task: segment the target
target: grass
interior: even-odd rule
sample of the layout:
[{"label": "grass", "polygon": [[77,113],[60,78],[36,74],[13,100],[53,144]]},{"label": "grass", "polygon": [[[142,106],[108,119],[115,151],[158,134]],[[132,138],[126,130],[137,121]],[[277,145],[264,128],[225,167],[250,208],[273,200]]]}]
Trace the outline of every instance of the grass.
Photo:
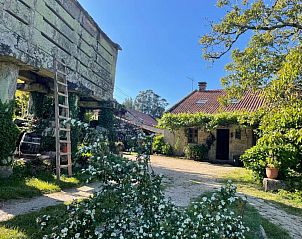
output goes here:
[{"label": "grass", "polygon": [[60,204],[62,205],[48,207],[43,209],[38,212],[35,212],[23,215],[17,216],[9,221],[0,223],[0,238],[3,239],[39,239],[43,237],[43,235],[50,233],[50,229],[43,231],[42,232],[39,226],[36,222],[36,218],[37,218],[46,214],[52,216],[59,216],[55,219],[50,219],[50,224],[54,226],[62,222],[66,219],[64,215],[66,205]]},{"label": "grass", "polygon": [[43,194],[57,192],[63,190],[61,189],[76,187],[83,183],[86,180],[81,176],[70,177],[62,176],[61,178],[61,182],[57,182],[55,175],[45,172],[47,173],[42,173],[36,176],[30,176],[26,177],[16,175],[8,179],[0,179],[0,201],[4,201],[12,199],[29,198],[36,196],[42,195]]},{"label": "grass", "polygon": [[255,208],[250,205],[247,205],[245,209],[243,218],[244,224],[248,226],[251,230],[246,234],[246,238],[248,239],[252,239],[259,238],[260,225],[263,227],[268,238],[277,239],[284,239],[291,238],[287,232],[283,229],[276,225],[272,223],[268,220],[262,217]]},{"label": "grass", "polygon": [[302,192],[292,192],[284,190],[280,190],[277,192],[265,192],[262,187],[262,184],[256,181],[252,174],[249,170],[242,168],[234,168],[234,171],[227,173],[229,174],[225,174],[217,175],[220,177],[220,181],[225,182],[228,180],[232,180],[236,184],[238,188],[238,192],[255,197],[260,198],[268,202],[272,203],[285,211],[291,214],[296,215],[302,217]]}]

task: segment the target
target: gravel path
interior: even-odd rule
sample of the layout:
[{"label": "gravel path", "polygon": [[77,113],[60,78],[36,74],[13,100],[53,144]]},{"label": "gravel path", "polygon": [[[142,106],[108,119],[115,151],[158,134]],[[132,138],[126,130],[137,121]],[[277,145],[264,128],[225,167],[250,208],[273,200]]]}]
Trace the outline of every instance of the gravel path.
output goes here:
[{"label": "gravel path", "polygon": [[[203,193],[209,191],[213,191],[221,186],[217,179],[217,175],[232,173],[234,173],[234,167],[227,165],[215,165],[204,162],[199,162],[168,157],[156,156],[151,156],[151,164],[155,172],[159,173],[165,176],[164,182],[167,183],[166,194],[176,204],[180,206],[187,206],[191,200]],[[292,238],[297,239],[302,239],[302,218],[291,214],[289,214],[272,204],[261,199],[245,195],[247,197],[247,201],[257,209],[261,215],[269,220],[273,223],[287,230]],[[239,195],[244,195],[239,193]]]},{"label": "gravel path", "polygon": [[64,202],[69,202],[75,199],[80,199],[87,198],[93,194],[96,191],[100,189],[100,183],[93,183],[77,188],[64,190],[60,192],[55,193],[47,194],[30,199],[14,200],[9,201],[4,203],[0,208],[0,222],[9,220],[15,216],[28,213],[33,211],[37,211],[43,208],[63,203]]}]

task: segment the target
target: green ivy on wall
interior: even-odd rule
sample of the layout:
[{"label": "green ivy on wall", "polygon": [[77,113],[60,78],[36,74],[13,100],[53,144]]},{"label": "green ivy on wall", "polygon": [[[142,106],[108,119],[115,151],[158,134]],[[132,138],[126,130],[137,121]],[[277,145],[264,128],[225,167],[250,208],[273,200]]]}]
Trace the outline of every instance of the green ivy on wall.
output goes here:
[{"label": "green ivy on wall", "polygon": [[[78,105],[79,98],[77,94],[72,92],[69,92],[68,98],[69,100],[69,104],[70,116],[73,120],[74,119],[78,120],[79,118],[80,109]],[[71,143],[72,153],[72,157],[76,157],[75,156],[77,152],[78,145],[82,136],[82,133],[80,129],[76,127],[72,127],[71,130]]]},{"label": "green ivy on wall", "polygon": [[115,118],[114,117],[114,110],[115,109],[107,107],[109,108],[103,108],[100,110],[99,119],[98,121],[99,125],[100,126],[108,130],[108,136],[109,144],[110,148],[113,149],[115,148],[114,142],[116,141],[116,135],[117,135],[114,129]]},{"label": "green ivy on wall", "polygon": [[12,165],[13,162],[11,157],[16,147],[16,143],[20,132],[17,126],[14,124],[12,119],[14,110],[14,103],[13,101],[8,103],[2,103],[0,99],[0,154],[0,166],[5,166]]},{"label": "green ivy on wall", "polygon": [[214,114],[197,113],[191,114],[193,113],[186,113],[174,114],[168,113],[164,114],[162,118],[159,121],[159,127],[165,129],[172,130],[177,130],[182,128],[195,127],[204,127],[208,130],[211,130],[221,126],[227,127],[231,125],[235,125],[248,126],[256,129],[263,115],[263,111],[258,111],[256,112],[226,112]]},{"label": "green ivy on wall", "polygon": [[[54,103],[54,98],[50,97],[43,93],[37,92],[31,92],[32,101],[32,105],[31,112],[34,116],[36,120],[36,127],[35,129],[37,133],[41,136],[46,128],[49,128],[51,125],[51,121],[54,121],[55,116]],[[55,137],[54,137],[51,132],[49,135],[44,135],[41,139],[41,145],[40,150],[43,151],[55,151]]]}]

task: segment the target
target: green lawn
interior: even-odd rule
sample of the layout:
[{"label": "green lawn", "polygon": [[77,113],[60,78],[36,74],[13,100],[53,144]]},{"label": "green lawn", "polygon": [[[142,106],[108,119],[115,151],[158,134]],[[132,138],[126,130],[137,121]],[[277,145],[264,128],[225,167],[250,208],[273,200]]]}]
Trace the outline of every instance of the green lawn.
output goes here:
[{"label": "green lawn", "polygon": [[252,239],[259,238],[260,224],[264,229],[266,234],[269,239],[289,239],[291,238],[285,230],[276,225],[272,223],[268,220],[262,217],[255,208],[249,205],[247,205],[244,212],[243,220],[246,226],[247,225],[250,229],[250,231],[246,234],[246,238],[248,239]]},{"label": "green lawn", "polygon": [[14,176],[8,179],[0,179],[0,201],[3,201],[11,199],[28,198],[41,195],[47,193],[58,192],[65,188],[69,188],[78,186],[85,181],[83,177],[79,176],[70,177],[62,176],[61,178],[61,182],[57,183],[55,175],[48,173],[41,173],[40,175],[28,177],[20,176]]},{"label": "green lawn", "polygon": [[238,191],[248,195],[263,199],[276,205],[281,208],[285,211],[292,214],[302,217],[302,192],[290,192],[285,190],[281,190],[278,192],[265,192],[262,187],[261,183],[256,181],[252,175],[251,171],[247,170],[243,168],[234,168],[234,171],[227,174],[217,175],[220,177],[220,181],[225,182],[228,180],[232,180],[238,187]]},{"label": "green lawn", "polygon": [[[0,239],[41,239],[44,235],[50,231],[41,231],[40,228],[36,222],[36,218],[40,216],[46,215],[50,215],[50,216],[54,215],[58,216],[55,221],[50,219],[51,224],[56,225],[65,220],[64,215],[64,211],[66,207],[64,204],[56,206],[48,207],[39,211],[40,212],[35,212],[23,215],[17,216],[9,221],[0,223]],[[57,219],[60,218],[60,221]]]}]

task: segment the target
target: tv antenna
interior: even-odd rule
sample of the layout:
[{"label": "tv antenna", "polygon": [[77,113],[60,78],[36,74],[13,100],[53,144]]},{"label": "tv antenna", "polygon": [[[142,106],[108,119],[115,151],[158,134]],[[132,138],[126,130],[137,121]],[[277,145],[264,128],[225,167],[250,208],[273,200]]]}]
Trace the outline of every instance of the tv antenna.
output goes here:
[{"label": "tv antenna", "polygon": [[186,78],[190,80],[191,80],[192,84],[192,90],[193,92],[194,84],[194,78],[190,77],[187,76]]}]

